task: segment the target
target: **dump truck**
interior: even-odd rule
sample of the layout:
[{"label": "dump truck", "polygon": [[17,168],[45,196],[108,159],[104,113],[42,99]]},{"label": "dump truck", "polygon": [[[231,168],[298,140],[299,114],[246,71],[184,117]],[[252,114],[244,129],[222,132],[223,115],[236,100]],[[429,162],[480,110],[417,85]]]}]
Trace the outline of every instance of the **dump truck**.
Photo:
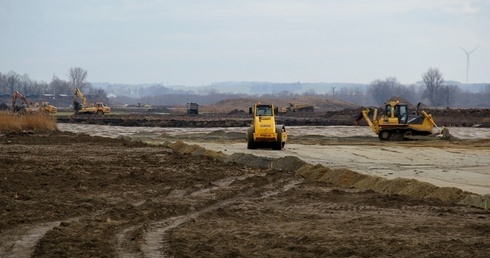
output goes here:
[{"label": "dump truck", "polygon": [[[435,140],[434,136],[441,136],[442,139],[446,139],[450,136],[447,128],[439,128],[436,124],[432,116],[424,111],[420,111],[420,102],[417,106],[417,110],[411,115],[409,115],[408,106],[398,101],[391,101],[385,104],[384,114],[378,118],[378,109],[373,110],[369,108],[362,110],[356,121],[357,122],[364,118],[373,132],[378,135],[378,138],[382,141],[399,141],[413,139],[427,139],[430,137]],[[372,119],[368,116],[371,112],[373,113]]]},{"label": "dump truck", "polygon": [[259,103],[249,108],[249,114],[253,114],[253,119],[252,124],[247,131],[246,136],[248,149],[267,148],[271,148],[275,150],[282,150],[284,147],[287,140],[287,133],[284,125],[277,125],[275,121],[275,115],[278,111],[278,108],[273,105],[267,105]]},{"label": "dump truck", "polygon": [[[73,103],[75,114],[91,114],[104,115],[107,113],[111,113],[111,109],[102,102],[97,102],[93,103],[89,106],[87,106],[87,100],[83,93],[78,89],[80,88],[76,88],[75,90]],[[81,99],[82,103],[78,102],[77,98]]]},{"label": "dump truck", "polygon": [[188,102],[186,105],[187,110],[187,114],[190,115],[198,115],[199,113],[199,104],[197,103],[192,102]]},{"label": "dump truck", "polygon": [[296,112],[314,112],[315,106],[311,105],[304,104],[290,103],[289,103],[287,108],[286,109],[287,111]]},{"label": "dump truck", "polygon": [[37,112],[42,112],[52,114],[56,114],[57,112],[57,108],[54,106],[49,104],[49,102],[41,102],[41,104],[40,105],[37,101],[35,104],[34,102],[34,107],[30,107],[28,108],[28,112],[34,113]]}]

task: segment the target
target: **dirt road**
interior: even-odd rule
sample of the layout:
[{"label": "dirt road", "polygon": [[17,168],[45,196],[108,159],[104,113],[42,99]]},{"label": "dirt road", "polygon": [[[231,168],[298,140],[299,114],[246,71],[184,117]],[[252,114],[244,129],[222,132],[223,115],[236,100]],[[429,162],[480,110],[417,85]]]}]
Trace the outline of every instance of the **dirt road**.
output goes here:
[{"label": "dirt road", "polygon": [[[308,179],[289,169],[257,168],[234,162],[225,162],[214,152],[204,156],[184,154],[168,147],[168,143],[180,140],[197,141],[204,143],[219,142],[226,146],[239,143],[240,135],[235,132],[215,131],[184,134],[178,130],[127,128],[97,129],[98,134],[104,131],[113,138],[88,136],[94,129],[86,128],[85,133],[51,132],[0,134],[0,253],[0,257],[373,257],[385,256],[410,257],[487,257],[490,250],[490,210],[431,199],[423,199],[394,194],[385,194]],[[346,146],[360,145],[375,146],[370,138],[359,138],[354,145],[350,139],[321,138],[316,140],[318,147],[344,141]],[[487,143],[480,141],[471,146],[455,146],[460,149],[488,148]],[[311,147],[309,139],[291,138],[299,146]],[[81,130],[77,125],[60,125],[61,130]],[[266,154],[273,151],[260,150]]]}]

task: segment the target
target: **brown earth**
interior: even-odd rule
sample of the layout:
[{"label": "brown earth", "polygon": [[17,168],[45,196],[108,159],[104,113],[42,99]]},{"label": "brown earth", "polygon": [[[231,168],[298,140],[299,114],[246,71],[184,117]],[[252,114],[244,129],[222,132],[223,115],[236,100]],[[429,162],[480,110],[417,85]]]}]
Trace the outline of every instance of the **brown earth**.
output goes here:
[{"label": "brown earth", "polygon": [[[362,183],[375,179],[361,176],[348,170],[337,170],[305,164],[293,158],[273,161],[264,167],[260,161],[244,155],[228,156],[178,142],[172,144],[150,145],[139,142],[54,131],[55,132],[5,133],[0,135],[0,257],[308,257],[487,257],[490,252],[490,210],[456,204],[466,194],[461,191],[452,191],[452,198],[419,198],[412,195],[394,194],[393,189],[401,185],[416,193],[433,186],[426,184],[418,185],[412,180],[400,180],[384,186],[385,194],[362,187]],[[384,182],[370,182],[369,185],[379,185]],[[407,184],[420,186],[411,189]]]},{"label": "brown earth", "polygon": [[[104,116],[90,115],[68,116],[58,116],[57,121],[61,123],[78,123],[106,125],[161,127],[240,127],[250,125],[251,118],[249,114],[243,110],[234,110],[228,113],[205,113],[195,116],[191,116],[175,113],[166,113],[150,112],[143,110],[132,110],[132,114],[120,114],[129,112],[123,109],[116,109],[115,114],[109,114]],[[363,108],[347,109],[327,111],[303,112],[294,112],[280,113],[276,118],[277,123],[289,126],[318,126],[341,125],[352,125],[356,124],[356,119]],[[434,117],[435,121],[439,126],[462,127],[490,127],[490,109],[426,109],[426,111]],[[366,121],[362,120],[357,123],[360,125],[367,125]]]}]

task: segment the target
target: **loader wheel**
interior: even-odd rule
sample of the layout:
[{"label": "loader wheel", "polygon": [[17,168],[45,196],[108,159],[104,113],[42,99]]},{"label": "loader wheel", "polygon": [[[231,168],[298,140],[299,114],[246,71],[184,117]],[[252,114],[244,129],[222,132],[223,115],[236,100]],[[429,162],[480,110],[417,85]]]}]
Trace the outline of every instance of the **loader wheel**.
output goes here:
[{"label": "loader wheel", "polygon": [[378,136],[381,141],[385,141],[389,140],[391,134],[390,131],[381,131],[378,135]]},{"label": "loader wheel", "polygon": [[247,149],[257,149],[256,143],[254,142],[253,135],[253,129],[252,127],[248,129],[247,136]]},{"label": "loader wheel", "polygon": [[282,141],[282,127],[280,130],[276,130],[277,132],[277,139],[273,146],[273,150],[282,150],[284,147],[285,146],[285,142]]},{"label": "loader wheel", "polygon": [[100,115],[104,115],[104,114],[102,110],[98,110],[100,111],[97,111],[97,115],[102,116]]}]

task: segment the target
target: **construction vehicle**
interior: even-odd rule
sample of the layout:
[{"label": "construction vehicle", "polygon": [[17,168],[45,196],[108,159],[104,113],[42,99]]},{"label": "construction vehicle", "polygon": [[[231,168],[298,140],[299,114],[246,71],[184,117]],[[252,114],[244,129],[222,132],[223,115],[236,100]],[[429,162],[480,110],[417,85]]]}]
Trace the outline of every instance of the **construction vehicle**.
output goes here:
[{"label": "construction vehicle", "polygon": [[[17,91],[15,91],[13,96],[12,103],[12,108],[14,112],[27,113],[38,113],[42,112],[51,114],[55,114],[57,112],[57,108],[54,106],[49,104],[49,102],[41,102],[41,105],[37,102],[33,104],[28,102],[27,98],[22,94]],[[22,105],[18,106],[16,105],[16,101],[19,97],[22,101]]]},{"label": "construction vehicle", "polygon": [[284,125],[276,125],[275,120],[275,115],[278,111],[278,108],[273,105],[266,105],[259,103],[249,108],[249,114],[253,114],[253,123],[249,128],[246,135],[248,149],[267,148],[271,148],[275,150],[282,150],[284,147],[287,140],[287,134]]},{"label": "construction vehicle", "polygon": [[57,112],[57,108],[54,106],[49,104],[49,102],[41,102],[41,104],[40,104],[37,102],[35,103],[33,108],[31,104],[30,106],[27,110],[28,113],[45,112],[43,113],[56,114]]},{"label": "construction vehicle", "polygon": [[199,107],[198,103],[190,102],[189,101],[186,105],[187,110],[187,114],[190,115],[198,115],[199,113]]},{"label": "construction vehicle", "polygon": [[[110,107],[106,106],[105,106],[103,102],[99,102],[93,103],[89,106],[87,106],[87,100],[83,93],[78,89],[80,88],[76,88],[75,91],[73,103],[75,114],[92,114],[103,115],[107,113],[111,113],[111,111]],[[77,97],[81,99],[82,103],[77,102]]]},{"label": "construction vehicle", "polygon": [[[13,95],[12,104],[12,110],[15,112],[25,112],[29,105],[29,103],[25,96],[20,93],[17,91],[15,91]],[[17,106],[16,103],[16,101],[19,97],[22,101],[22,105],[21,106]]]},{"label": "construction vehicle", "polygon": [[[449,137],[448,129],[443,127],[442,129],[438,127],[430,114],[428,114],[424,111],[419,111],[420,103],[417,106],[416,112],[411,116],[409,116],[408,106],[397,101],[390,101],[389,103],[385,103],[385,110],[383,115],[378,118],[378,110],[364,109],[357,118],[357,122],[364,118],[373,132],[378,135],[378,138],[382,141],[398,141],[410,139],[427,139],[427,136],[439,136],[444,139]],[[371,120],[368,115],[373,111],[373,116]],[[438,131],[434,132],[435,127]],[[432,137],[433,140],[437,138]]]},{"label": "construction vehicle", "polygon": [[287,108],[286,106],[286,111],[297,112],[314,112],[315,106],[311,105],[301,104],[294,103],[289,103]]}]

